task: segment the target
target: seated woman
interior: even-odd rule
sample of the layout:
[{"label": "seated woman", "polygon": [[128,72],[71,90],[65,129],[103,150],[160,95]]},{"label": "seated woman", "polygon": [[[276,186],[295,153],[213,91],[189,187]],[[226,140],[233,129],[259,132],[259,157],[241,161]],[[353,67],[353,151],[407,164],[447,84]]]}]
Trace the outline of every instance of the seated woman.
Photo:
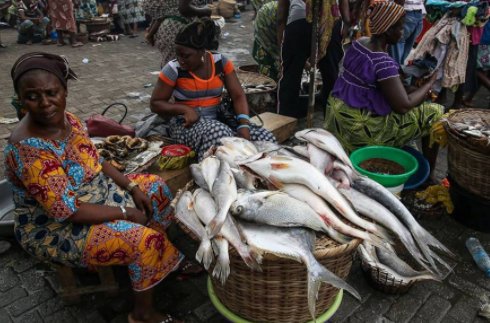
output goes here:
[{"label": "seated woman", "polygon": [[12,133],[5,150],[6,175],[13,187],[15,207],[15,235],[22,247],[30,254],[41,259],[76,267],[127,265],[135,297],[135,307],[129,315],[129,322],[173,322],[172,316],[157,313],[152,304],[153,288],[181,263],[183,256],[167,239],[165,229],[170,223],[171,211],[169,207],[171,194],[162,179],[154,175],[144,174],[123,175],[107,162],[102,160],[79,119],[66,110],[67,80],[76,78],[75,74],[61,56],[38,52],[22,55],[13,66],[11,73],[15,90],[26,113]]},{"label": "seated woman", "polygon": [[372,34],[370,38],[364,37],[354,41],[351,47],[346,52],[341,71],[328,102],[326,113],[325,127],[338,138],[346,150],[351,151],[357,148],[368,145],[384,145],[400,147],[417,138],[422,137],[423,152],[433,169],[437,156],[437,146],[430,150],[428,136],[431,125],[439,119],[443,112],[443,107],[437,104],[424,102],[436,78],[435,72],[424,85],[412,91],[407,91],[404,87],[399,73],[400,67],[387,53],[387,47],[397,43],[403,31],[404,17],[404,11],[403,7],[393,2],[384,2],[375,2],[370,14],[370,29]]},{"label": "seated woman", "polygon": [[12,5],[12,11],[17,17],[17,23],[18,35],[17,44],[29,44],[42,42],[45,44],[49,44],[53,42],[48,37],[48,32],[47,28],[50,22],[49,18],[45,16],[46,6],[45,2],[37,0],[21,0],[17,1],[14,1]]},{"label": "seated woman", "polygon": [[[219,145],[221,137],[239,136],[249,140],[258,141],[275,141],[274,136],[267,130],[250,123],[249,110],[245,95],[236,75],[232,62],[221,54],[209,52],[207,48],[217,48],[217,28],[212,20],[204,18],[187,25],[181,30],[175,39],[177,59],[171,61],[163,67],[151,98],[151,110],[161,116],[170,118],[170,136],[178,142],[187,145],[197,152],[200,161],[205,153],[212,145]],[[227,110],[221,99],[224,85],[232,101],[235,115]],[[171,101],[172,94],[176,101]]]}]

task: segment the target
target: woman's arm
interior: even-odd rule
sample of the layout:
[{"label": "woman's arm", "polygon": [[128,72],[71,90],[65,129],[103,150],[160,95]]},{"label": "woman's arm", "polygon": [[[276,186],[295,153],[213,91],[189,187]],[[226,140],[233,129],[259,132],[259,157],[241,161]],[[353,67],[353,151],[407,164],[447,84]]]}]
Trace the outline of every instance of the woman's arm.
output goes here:
[{"label": "woman's arm", "polygon": [[277,22],[277,33],[276,37],[278,46],[281,47],[282,42],[283,38],[283,35],[287,21],[288,16],[289,12],[290,1],[288,0],[280,0],[278,1]]},{"label": "woman's arm", "polygon": [[196,7],[191,4],[191,0],[180,0],[178,9],[180,14],[185,17],[202,17],[207,16],[207,17],[211,16],[211,9],[207,7],[201,8]]},{"label": "woman's arm", "polygon": [[[245,94],[242,88],[235,71],[234,70],[224,76],[224,82],[227,90],[232,100],[235,113],[237,116],[243,114],[249,116],[249,109]],[[240,136],[250,141],[250,128],[246,126],[250,123],[248,119],[239,119],[238,121],[240,130],[239,128],[237,131]],[[242,124],[245,127],[240,127]]]},{"label": "woman's arm", "polygon": [[435,72],[426,83],[416,90],[408,94],[404,87],[400,77],[394,77],[379,81],[381,91],[394,112],[402,114],[406,113],[423,102],[432,86],[437,78],[436,72]]},{"label": "woman's arm", "polygon": [[170,103],[169,100],[173,92],[174,88],[170,86],[164,82],[159,78],[157,82],[153,91],[150,101],[151,111],[163,117],[171,117],[181,115],[184,117],[185,121],[184,126],[189,127],[193,125],[199,118],[199,116],[193,108],[187,106],[182,104]]}]

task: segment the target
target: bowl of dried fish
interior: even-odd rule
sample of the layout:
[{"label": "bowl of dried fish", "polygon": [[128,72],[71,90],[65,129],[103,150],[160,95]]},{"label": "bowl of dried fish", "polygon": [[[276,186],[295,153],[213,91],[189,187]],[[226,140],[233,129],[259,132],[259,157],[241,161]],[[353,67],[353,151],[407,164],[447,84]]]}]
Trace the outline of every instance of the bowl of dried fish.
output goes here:
[{"label": "bowl of dried fish", "polygon": [[244,91],[247,98],[247,101],[250,108],[257,113],[268,112],[274,112],[276,103],[276,92],[277,84],[273,79],[258,73],[252,72],[248,72],[237,70],[237,76]]}]

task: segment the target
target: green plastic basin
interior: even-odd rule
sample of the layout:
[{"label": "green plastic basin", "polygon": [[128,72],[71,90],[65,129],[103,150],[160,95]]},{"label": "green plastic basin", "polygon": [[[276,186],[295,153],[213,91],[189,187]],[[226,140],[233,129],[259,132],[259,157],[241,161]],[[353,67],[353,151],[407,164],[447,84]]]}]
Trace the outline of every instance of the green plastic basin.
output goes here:
[{"label": "green plastic basin", "polygon": [[[418,169],[418,160],[409,153],[397,148],[384,146],[369,146],[360,148],[351,153],[350,158],[356,170],[382,185],[386,187],[392,187],[404,184]],[[366,160],[373,158],[383,158],[398,163],[405,169],[405,173],[393,175],[376,173],[368,171],[360,167],[359,164]]]}]

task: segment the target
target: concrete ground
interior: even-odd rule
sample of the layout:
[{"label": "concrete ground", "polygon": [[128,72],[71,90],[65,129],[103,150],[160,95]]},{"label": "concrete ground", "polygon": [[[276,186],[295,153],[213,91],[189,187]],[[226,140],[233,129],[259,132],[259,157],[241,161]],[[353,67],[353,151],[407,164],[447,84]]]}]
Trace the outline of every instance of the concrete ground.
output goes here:
[{"label": "concrete ground", "polygon": [[[81,48],[34,45],[28,46],[15,44],[15,31],[1,29],[2,39],[9,47],[0,51],[0,117],[12,118],[16,115],[10,105],[10,99],[13,92],[9,71],[15,59],[25,52],[42,50],[66,55],[79,77],[78,81],[69,83],[68,110],[85,119],[92,114],[101,112],[106,105],[115,102],[124,102],[130,107],[126,122],[132,124],[149,113],[148,101],[153,87],[145,88],[145,84],[156,82],[160,59],[157,50],[142,43],[142,36],[133,39],[125,38],[113,43],[90,43]],[[490,294],[490,282],[476,267],[464,246],[467,237],[476,235],[490,251],[490,235],[467,229],[449,217],[422,219],[422,224],[447,246],[456,253],[459,258],[451,262],[455,270],[442,282],[424,282],[416,284],[404,295],[389,295],[373,289],[363,276],[356,257],[348,281],[361,293],[362,301],[358,301],[346,294],[340,308],[331,320],[335,322],[484,322],[476,315],[482,300]],[[59,285],[53,271],[47,266],[30,257],[15,242],[8,252],[0,255],[0,322],[125,322],[131,306],[131,293],[127,276],[124,267],[115,269],[121,289],[118,297],[111,299],[101,295],[86,296],[81,304],[69,306],[63,303],[58,295]],[[182,281],[173,274],[157,287],[156,304],[161,311],[171,313],[187,322],[224,322],[225,320],[211,304],[206,291],[206,275]],[[250,53],[253,39],[252,12],[243,12],[241,19],[226,25],[223,34],[221,51],[229,56],[237,66],[253,63]],[[169,232],[175,244],[191,257],[195,245],[174,226]],[[0,129],[0,152],[5,146],[7,137],[16,124],[1,124]],[[447,169],[443,152],[438,163],[438,177],[444,177]],[[488,92],[481,91],[478,96],[480,106],[488,106]],[[321,125],[322,112],[315,114],[315,124]],[[95,280],[92,276],[82,275],[86,284]],[[0,167],[0,179],[4,178],[3,167]],[[137,97],[130,97],[129,92],[138,92]],[[110,115],[116,119],[121,113],[116,112]],[[88,64],[81,63],[84,58],[89,60]],[[3,153],[0,153],[0,160],[3,164]]]}]

